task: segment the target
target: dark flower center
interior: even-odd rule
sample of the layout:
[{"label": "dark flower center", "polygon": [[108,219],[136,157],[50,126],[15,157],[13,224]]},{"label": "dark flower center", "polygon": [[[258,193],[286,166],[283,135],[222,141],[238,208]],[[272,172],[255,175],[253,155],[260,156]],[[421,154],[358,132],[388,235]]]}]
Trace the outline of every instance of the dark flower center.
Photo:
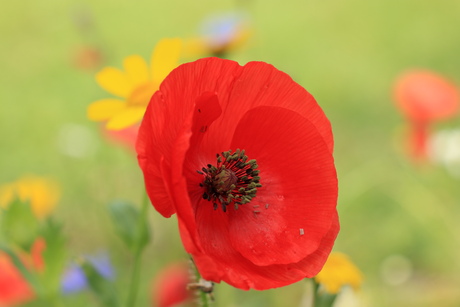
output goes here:
[{"label": "dark flower center", "polygon": [[196,172],[204,176],[204,180],[199,185],[204,189],[203,198],[213,203],[214,210],[216,210],[220,202],[223,211],[226,212],[228,205],[233,204],[235,209],[244,204],[248,203],[256,196],[257,188],[261,187],[258,167],[257,163],[255,159],[249,160],[245,154],[245,150],[238,149],[232,154],[232,150],[216,154],[217,162],[216,166],[209,164],[200,171]]}]

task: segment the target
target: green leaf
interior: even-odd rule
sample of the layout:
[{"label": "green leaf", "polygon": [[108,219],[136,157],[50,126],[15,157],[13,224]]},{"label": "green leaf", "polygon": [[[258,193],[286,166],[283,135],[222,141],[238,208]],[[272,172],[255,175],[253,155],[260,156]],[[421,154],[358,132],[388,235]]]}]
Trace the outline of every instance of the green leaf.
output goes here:
[{"label": "green leaf", "polygon": [[89,286],[92,291],[100,301],[103,306],[112,307],[118,307],[120,304],[113,284],[109,280],[105,279],[89,261],[83,260],[81,266],[86,276]]},{"label": "green leaf", "polygon": [[39,228],[39,222],[34,215],[29,202],[28,201],[24,202],[17,198],[16,198],[4,209],[1,218],[0,231],[3,233],[3,237],[11,244],[19,247],[24,250],[29,252],[37,236]]},{"label": "green leaf", "polygon": [[51,296],[55,296],[59,294],[60,288],[60,281],[67,261],[66,256],[67,256],[66,247],[66,239],[63,234],[62,229],[62,224],[54,221],[50,218],[47,218],[42,226],[40,234],[46,242],[46,246],[42,254],[42,256],[46,265],[41,277],[43,282],[46,286],[47,294]]},{"label": "green leaf", "polygon": [[120,201],[110,203],[109,208],[114,224],[117,233],[131,251],[142,250],[148,243],[150,239],[150,235],[147,222],[145,218],[136,207],[126,202]]}]

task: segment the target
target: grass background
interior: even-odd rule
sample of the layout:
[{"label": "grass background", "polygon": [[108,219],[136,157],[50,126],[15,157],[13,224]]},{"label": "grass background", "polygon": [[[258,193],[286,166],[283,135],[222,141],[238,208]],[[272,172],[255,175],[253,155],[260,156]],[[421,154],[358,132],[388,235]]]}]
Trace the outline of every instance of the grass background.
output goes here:
[{"label": "grass background", "polygon": [[[460,260],[460,202],[459,178],[452,177],[445,169],[434,165],[415,166],[404,154],[404,120],[393,107],[392,88],[396,75],[409,68],[427,68],[441,73],[460,84],[460,19],[460,0],[352,0],[218,1],[204,0],[192,1],[102,0],[82,1],[24,0],[4,3],[0,12],[0,102],[0,183],[12,181],[27,173],[51,176],[61,182],[62,198],[55,215],[64,222],[72,256],[108,249],[117,271],[117,284],[122,294],[127,285],[131,259],[114,233],[106,209],[108,202],[115,198],[140,203],[143,187],[142,177],[133,153],[102,139],[98,124],[86,120],[86,108],[93,100],[109,97],[94,81],[95,71],[77,69],[73,62],[76,50],[83,46],[95,46],[104,53],[104,65],[120,67],[124,56],[137,53],[147,58],[156,42],[162,37],[189,37],[195,34],[203,18],[212,13],[238,9],[249,13],[255,33],[246,47],[231,53],[230,58],[243,64],[252,60],[265,61],[288,73],[314,95],[332,122],[336,142],[335,153],[340,189],[338,207],[342,228],[334,249],[347,253],[365,274],[365,282],[359,294],[360,306],[460,306]],[[149,306],[150,281],[161,268],[171,261],[185,259],[174,219],[164,220],[152,209],[150,215],[154,240],[143,259],[142,286],[139,306]],[[298,306],[307,285],[301,282],[288,287],[261,292],[236,290],[222,283],[216,287],[217,306]],[[389,264],[396,254],[413,267],[408,278],[396,285],[381,272],[399,274],[398,266]],[[87,293],[65,298],[66,306],[78,306],[95,303]],[[75,157],[63,154],[62,147],[82,151],[84,155]],[[437,125],[435,129],[459,126],[460,120]],[[92,24],[85,30],[80,26],[88,21]]]}]

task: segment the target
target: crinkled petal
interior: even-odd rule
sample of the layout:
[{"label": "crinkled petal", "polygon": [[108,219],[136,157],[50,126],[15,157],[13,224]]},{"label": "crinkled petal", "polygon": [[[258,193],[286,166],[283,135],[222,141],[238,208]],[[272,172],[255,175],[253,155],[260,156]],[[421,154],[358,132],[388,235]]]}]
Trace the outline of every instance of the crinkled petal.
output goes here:
[{"label": "crinkled petal", "polygon": [[137,55],[133,55],[125,58],[123,63],[126,74],[132,86],[141,85],[149,81],[149,73],[147,64],[141,56]]},{"label": "crinkled petal", "polygon": [[163,39],[159,41],[153,51],[151,58],[151,69],[153,81],[157,84],[160,84],[163,80],[172,70],[178,66],[182,45],[182,41],[178,38],[173,39]]},{"label": "crinkled petal", "polygon": [[117,99],[102,99],[92,103],[87,110],[87,115],[90,120],[97,121],[107,120],[111,118],[124,109],[126,104],[124,101]]},{"label": "crinkled petal", "polygon": [[110,67],[106,67],[96,74],[96,80],[101,87],[108,92],[112,94],[120,97],[127,98],[132,90],[132,86],[130,81],[126,74],[125,74],[120,70],[116,68]]},{"label": "crinkled petal", "polygon": [[[231,149],[244,148],[249,159],[256,159],[259,166],[262,187],[258,189],[256,196],[249,204],[240,206],[239,210],[230,210],[229,223],[230,239],[234,248],[255,264],[262,265],[295,263],[317,250],[322,239],[330,229],[332,217],[335,213],[338,193],[337,180],[333,157],[322,136],[307,119],[293,111],[278,107],[263,107],[252,108],[238,123],[231,145]],[[203,239],[207,235],[202,233]],[[198,222],[201,226],[204,221]]]},{"label": "crinkled petal", "polygon": [[[183,141],[175,143],[176,152],[171,167],[173,174],[169,181],[172,198],[176,204],[182,203],[176,207],[181,227],[181,236],[187,251],[192,254],[203,277],[217,282],[223,280],[239,288],[267,289],[286,285],[307,277],[311,277],[318,273],[325,261],[332,247],[339,228],[335,204],[337,193],[337,183],[331,155],[326,144],[316,130],[310,131],[308,121],[291,111],[274,107],[260,107],[255,109],[243,120],[241,125],[247,124],[260,117],[260,122],[268,121],[260,130],[267,132],[265,136],[250,134],[246,136],[236,135],[234,141],[242,149],[245,142],[261,137],[252,147],[260,147],[261,143],[266,143],[258,152],[252,148],[254,153],[261,155],[261,151],[267,150],[265,160],[270,156],[272,145],[277,149],[287,144],[296,147],[290,138],[310,137],[308,145],[312,147],[310,155],[305,158],[296,154],[302,150],[294,150],[293,155],[304,163],[318,162],[320,166],[299,167],[299,171],[312,171],[317,173],[309,174],[309,183],[300,185],[307,180],[301,176],[297,177],[301,184],[296,183],[296,178],[288,178],[290,174],[273,179],[267,178],[265,182],[275,190],[272,196],[269,190],[254,199],[259,201],[241,206],[237,211],[232,208],[226,213],[219,209],[214,211],[212,203],[202,198],[202,191],[199,187],[200,175],[192,169],[200,169],[189,157],[194,148],[189,148],[187,155],[180,153],[190,146],[200,146],[196,143],[189,144],[187,140],[195,138],[189,133],[180,135]],[[274,132],[274,120],[286,125],[283,132]],[[264,163],[268,171],[277,172],[276,158],[274,163]],[[188,179],[194,174],[196,179],[184,183],[184,176],[180,176],[175,172],[182,170]],[[315,160],[315,154],[328,157],[321,167],[321,157]],[[280,196],[284,192],[293,194],[285,197],[280,204]],[[272,109],[271,118],[264,112],[265,108]],[[189,204],[183,189],[188,186]],[[263,213],[255,214],[254,210],[267,210]],[[281,163],[279,169],[291,166]],[[292,122],[301,120],[301,124],[293,125]],[[219,270],[210,270],[211,264]],[[304,204],[305,201],[316,202],[312,204]],[[288,147],[285,152],[291,152],[292,148]],[[282,155],[272,154],[275,158]],[[298,192],[299,188],[307,191]],[[269,202],[269,209],[264,207]],[[289,120],[292,115],[297,118]],[[303,227],[304,234],[299,230]],[[184,170],[179,165],[185,165]],[[318,180],[311,181],[316,176]],[[322,200],[323,195],[327,200]]]},{"label": "crinkled petal", "polygon": [[[309,120],[324,138],[331,152],[333,151],[333,137],[330,122],[311,94],[292,80],[290,76],[270,65],[262,62],[249,62],[244,67],[233,61],[214,58],[204,58],[191,63],[183,64],[169,75],[160,86],[160,93],[153,100],[162,100],[167,104],[161,113],[173,114],[178,123],[194,104],[194,100],[205,92],[215,92],[225,114],[214,124],[218,127],[206,136],[210,139],[231,139],[234,131],[239,120],[246,112],[252,108],[263,105],[283,107],[295,111]],[[177,129],[173,127],[171,131],[177,133]],[[182,103],[174,103],[178,101]]]},{"label": "crinkled petal", "polygon": [[[258,266],[249,261],[235,250],[230,248],[231,244],[227,241],[228,237],[225,233],[217,232],[212,232],[210,237],[206,239],[222,248],[221,257],[217,257],[198,251],[192,253],[194,260],[203,278],[217,282],[224,281],[238,288],[247,290],[251,288],[259,290],[265,290],[288,285],[306,278],[310,278],[316,275],[324,264],[331,250],[339,229],[337,213],[331,217],[333,221],[328,232],[322,240],[317,251],[313,253],[296,263],[286,264],[277,264],[266,266]],[[212,219],[208,227],[219,230],[221,221]],[[218,268],[211,271],[209,268]],[[184,238],[184,232],[180,233]]]},{"label": "crinkled petal", "polygon": [[136,149],[138,156],[138,161],[144,175],[147,194],[148,194],[152,204],[159,213],[166,217],[169,217],[176,212],[171,200],[172,198],[166,185],[166,181],[162,173],[162,164],[164,164],[165,156],[161,146],[165,146],[163,142],[159,142],[158,139],[160,137],[165,119],[160,112],[161,106],[152,101],[147,108],[138,133],[136,144]]},{"label": "crinkled petal", "polygon": [[106,129],[111,130],[119,130],[124,129],[137,123],[141,121],[145,112],[145,108],[141,107],[130,107],[126,108],[111,118],[107,123]]},{"label": "crinkled petal", "polygon": [[[289,75],[264,62],[249,62],[244,66],[241,74],[234,81],[230,95],[227,99],[221,99],[222,103],[222,108],[229,114],[238,114],[242,116],[249,110],[258,106],[276,106],[285,108],[296,112],[309,120],[324,139],[331,152],[333,151],[333,140],[332,131],[330,123],[312,95],[301,86],[292,80]],[[221,129],[225,129],[234,130],[238,121],[235,121],[233,116],[222,117]]]},{"label": "crinkled petal", "polygon": [[[180,151],[184,156],[188,149],[179,150],[175,144],[180,134],[187,133],[187,128],[191,133],[193,113],[198,113],[196,106],[197,99],[205,94],[209,96],[211,102],[216,102],[211,93],[222,95],[228,94],[235,75],[240,70],[240,66],[234,61],[223,61],[213,67],[212,71],[207,70],[208,62],[199,60],[195,68],[188,66],[183,69],[184,65],[179,69],[174,70],[161,86],[161,89],[154,94],[148,106],[140,128],[136,146],[140,166],[144,174],[147,192],[155,208],[165,217],[171,216],[175,210],[166,190],[165,177],[170,177],[170,169],[166,175],[161,173],[161,163],[166,169],[172,165],[171,161],[173,154],[178,156]],[[200,91],[191,81],[197,82],[201,79],[205,84],[214,82],[214,86],[207,87],[210,91]],[[201,156],[204,163],[214,157],[215,153],[203,152]],[[230,135],[221,139],[229,144],[231,140]],[[209,110],[210,114],[215,114],[216,110]],[[204,133],[203,137],[208,139],[208,133]],[[223,146],[215,145],[218,150]],[[202,112],[209,112],[202,107]],[[217,79],[216,75],[223,75]]]},{"label": "crinkled petal", "polygon": [[[199,186],[203,176],[192,171],[201,169],[200,160],[191,158],[194,146],[201,146],[192,142],[185,163],[184,175],[189,178],[188,193],[191,202],[187,206],[183,196],[180,201],[185,204],[176,207],[178,216],[182,217],[189,236],[197,236],[191,241],[200,242],[189,248],[189,252],[197,254],[202,263],[199,268],[205,270],[211,261],[217,262],[222,272],[208,272],[206,278],[217,281],[221,279],[240,288],[266,289],[289,284],[306,277],[311,277],[319,272],[333,246],[339,227],[336,209],[337,193],[337,180],[332,156],[327,145],[319,133],[310,122],[295,112],[277,107],[257,107],[247,113],[239,123],[230,147],[245,149],[250,159],[255,158],[259,165],[262,187],[258,189],[257,196],[249,203],[241,206],[235,211],[231,205],[225,214],[220,208],[214,211],[212,203],[202,198],[202,190]],[[178,180],[172,184],[172,195],[184,195]],[[189,211],[190,206],[196,210],[194,214]],[[209,131],[216,127],[210,126]]]}]

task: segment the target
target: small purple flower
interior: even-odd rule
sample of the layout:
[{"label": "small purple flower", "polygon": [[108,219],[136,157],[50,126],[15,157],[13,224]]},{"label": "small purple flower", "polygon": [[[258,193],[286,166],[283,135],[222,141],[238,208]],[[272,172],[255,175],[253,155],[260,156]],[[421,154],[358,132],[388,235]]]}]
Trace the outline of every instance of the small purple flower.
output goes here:
[{"label": "small purple flower", "polygon": [[210,16],[203,21],[200,32],[205,41],[205,43],[209,49],[216,53],[225,52],[234,47],[241,44],[247,40],[250,31],[247,17],[245,14],[238,12],[230,12],[223,14],[215,14]]},{"label": "small purple flower", "polygon": [[[68,268],[64,274],[61,281],[61,289],[64,294],[69,294],[79,292],[84,290],[88,287],[88,283],[84,272],[80,266],[76,263],[71,263]],[[114,278],[114,271],[107,253],[102,252],[95,255],[87,256],[83,257],[88,260],[103,277],[110,280]]]}]

